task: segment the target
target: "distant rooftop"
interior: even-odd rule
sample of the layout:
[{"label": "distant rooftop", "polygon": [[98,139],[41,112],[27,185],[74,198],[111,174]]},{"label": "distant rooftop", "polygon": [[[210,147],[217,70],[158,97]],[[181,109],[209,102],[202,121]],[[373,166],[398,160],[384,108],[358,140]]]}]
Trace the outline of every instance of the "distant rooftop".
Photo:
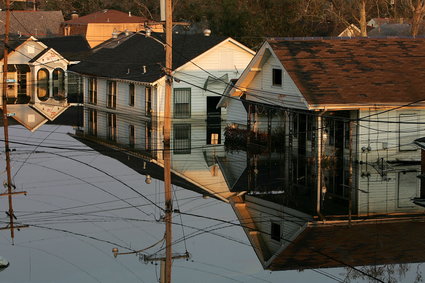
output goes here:
[{"label": "distant rooftop", "polygon": [[[10,32],[17,34],[39,37],[44,37],[55,36],[60,34],[60,25],[64,20],[63,15],[61,11],[12,11],[10,18]],[[4,23],[6,16],[6,11],[0,11],[0,21]],[[4,25],[0,25],[0,35],[5,33]]]},{"label": "distant rooftop", "polygon": [[106,9],[97,12],[66,21],[65,24],[77,24],[100,23],[142,23],[150,21],[146,18],[141,17],[132,15],[129,11],[128,13],[110,9]]}]

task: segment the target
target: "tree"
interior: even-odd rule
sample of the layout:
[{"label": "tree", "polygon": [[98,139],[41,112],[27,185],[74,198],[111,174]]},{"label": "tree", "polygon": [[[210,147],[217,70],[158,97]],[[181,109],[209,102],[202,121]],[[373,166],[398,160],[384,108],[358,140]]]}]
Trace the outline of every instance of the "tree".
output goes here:
[{"label": "tree", "polygon": [[408,7],[411,13],[410,14],[412,19],[411,28],[411,35],[415,37],[416,36],[418,35],[421,25],[425,15],[425,0],[403,0],[401,5],[404,5]]}]

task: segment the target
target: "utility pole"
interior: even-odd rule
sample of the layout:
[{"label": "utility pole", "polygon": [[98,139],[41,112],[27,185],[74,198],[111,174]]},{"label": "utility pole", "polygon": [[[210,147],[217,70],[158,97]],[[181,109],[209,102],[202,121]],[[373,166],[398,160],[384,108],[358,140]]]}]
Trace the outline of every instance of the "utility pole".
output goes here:
[{"label": "utility pole", "polygon": [[171,283],[172,259],[172,213],[173,209],[171,187],[171,148],[170,144],[171,128],[171,109],[172,73],[172,16],[172,0],[166,0],[165,13],[166,18],[165,21],[166,43],[166,71],[165,99],[164,120],[164,137],[163,144],[164,148],[163,152],[164,164],[164,179],[165,201],[165,213],[164,220],[166,228],[165,235],[166,245],[165,268],[165,283]]},{"label": "utility pole", "polygon": [[10,0],[6,0],[6,13],[5,30],[4,47],[3,70],[3,84],[2,89],[3,93],[2,102],[3,119],[4,133],[4,141],[6,161],[7,183],[7,193],[0,194],[0,196],[8,196],[9,209],[6,213],[9,217],[9,225],[6,227],[0,228],[0,230],[10,229],[12,244],[14,243],[14,229],[24,228],[29,226],[25,225],[15,226],[14,223],[15,216],[13,210],[12,199],[12,195],[17,194],[26,194],[26,192],[12,192],[12,182],[10,160],[9,133],[8,135],[8,122],[7,99],[7,86],[8,64],[8,47],[9,39],[10,17]]}]

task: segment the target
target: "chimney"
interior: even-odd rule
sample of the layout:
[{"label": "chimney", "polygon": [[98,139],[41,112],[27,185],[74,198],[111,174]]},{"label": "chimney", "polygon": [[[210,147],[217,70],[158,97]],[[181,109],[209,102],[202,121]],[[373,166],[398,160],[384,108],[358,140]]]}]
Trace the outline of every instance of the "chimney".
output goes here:
[{"label": "chimney", "polygon": [[79,18],[79,16],[77,12],[76,11],[72,11],[71,15],[71,19],[75,19]]}]

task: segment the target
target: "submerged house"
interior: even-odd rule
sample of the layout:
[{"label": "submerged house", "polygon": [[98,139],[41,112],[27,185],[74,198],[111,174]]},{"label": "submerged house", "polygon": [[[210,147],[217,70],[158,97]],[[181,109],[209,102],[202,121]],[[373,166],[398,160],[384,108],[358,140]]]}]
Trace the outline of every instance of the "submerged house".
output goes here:
[{"label": "submerged house", "polygon": [[[165,83],[166,77],[163,69],[165,65],[164,39],[162,34],[148,37],[140,33],[121,36],[105,43],[99,49],[85,60],[69,69],[83,77],[84,103],[85,110],[84,129],[85,136],[110,145],[136,152],[145,160],[156,163],[161,167],[162,157],[162,128],[164,116]],[[216,107],[230,79],[238,78],[254,55],[253,51],[231,38],[212,36],[174,34],[173,39],[173,84],[171,108],[172,122],[171,140],[173,173],[178,174],[200,187],[204,184],[210,184],[206,191],[221,192],[226,184],[214,161],[214,156],[225,154],[222,145],[223,139],[224,123],[227,113]],[[223,193],[223,201],[229,195],[226,189]]]},{"label": "submerged house", "polygon": [[[69,104],[67,100],[67,84],[66,71],[70,62],[55,50],[34,37],[19,37],[11,37],[9,44],[9,48],[7,82],[7,97],[8,111],[12,117],[31,131],[35,130],[49,120],[53,120],[68,108]],[[3,68],[3,49],[2,47],[1,54],[0,68]],[[0,105],[3,105],[3,96],[0,100]]]},{"label": "submerged house", "polygon": [[[303,188],[314,186],[323,192],[317,195],[317,211],[323,196],[330,196],[346,201],[353,200],[353,211],[359,214],[369,214],[393,211],[412,205],[410,199],[424,194],[416,177],[419,171],[420,152],[412,142],[424,134],[420,126],[424,110],[425,67],[416,61],[425,54],[425,39],[407,38],[365,38],[349,39],[268,40],[263,45],[227,97],[222,98],[220,105],[227,107],[230,127],[255,133],[250,139],[252,144],[275,145],[270,154],[283,153],[288,161],[286,180],[291,186]],[[378,198],[384,193],[389,202],[373,202],[374,197]],[[373,205],[363,206],[362,199],[367,197]]]},{"label": "submerged house", "polygon": [[[419,179],[421,153],[413,142],[424,134],[423,123],[425,100],[425,66],[419,62],[425,54],[424,38],[393,38],[313,39],[272,40],[265,42],[228,94],[221,99],[220,105],[227,108],[229,125],[226,130],[227,154],[219,159],[219,164],[230,190],[239,194],[230,201],[264,267],[273,270],[344,266],[343,262],[353,265],[386,264],[401,262],[423,262],[424,258],[418,251],[419,245],[412,249],[399,243],[418,243],[425,230],[423,223],[424,208],[415,204],[412,199],[424,197],[425,193]],[[378,246],[367,241],[371,237],[379,237],[380,242]]]}]

